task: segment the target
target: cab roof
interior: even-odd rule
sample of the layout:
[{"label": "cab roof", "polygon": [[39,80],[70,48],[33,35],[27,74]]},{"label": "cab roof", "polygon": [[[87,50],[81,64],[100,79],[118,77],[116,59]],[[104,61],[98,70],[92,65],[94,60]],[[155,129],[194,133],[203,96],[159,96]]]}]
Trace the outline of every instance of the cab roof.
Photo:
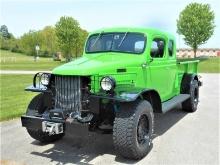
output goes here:
[{"label": "cab roof", "polygon": [[171,34],[167,32],[159,30],[160,29],[153,28],[137,27],[115,27],[113,28],[102,28],[97,30],[90,33],[90,35],[99,33],[103,32],[102,33],[120,32],[137,32],[144,33],[148,35],[164,35],[170,38],[174,38],[172,39],[176,38]]}]

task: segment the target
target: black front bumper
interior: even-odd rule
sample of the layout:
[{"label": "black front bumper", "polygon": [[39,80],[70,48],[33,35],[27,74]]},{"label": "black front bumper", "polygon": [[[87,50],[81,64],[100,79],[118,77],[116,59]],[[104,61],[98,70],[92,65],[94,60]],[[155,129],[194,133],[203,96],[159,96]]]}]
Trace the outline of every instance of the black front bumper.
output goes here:
[{"label": "black front bumper", "polygon": [[27,128],[30,129],[38,130],[42,130],[42,122],[44,121],[48,121],[58,123],[63,123],[64,125],[65,121],[63,120],[58,120],[52,119],[54,120],[42,118],[38,117],[30,116],[23,115],[22,117],[21,115],[21,120],[22,126]]}]

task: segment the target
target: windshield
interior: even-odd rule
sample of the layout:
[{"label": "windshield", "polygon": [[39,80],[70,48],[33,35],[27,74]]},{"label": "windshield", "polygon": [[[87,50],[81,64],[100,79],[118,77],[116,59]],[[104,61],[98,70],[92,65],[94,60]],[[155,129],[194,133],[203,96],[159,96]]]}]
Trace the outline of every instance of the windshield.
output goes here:
[{"label": "windshield", "polygon": [[96,34],[90,36],[87,42],[86,47],[86,53],[103,52],[108,52],[112,51],[115,52],[119,52],[130,53],[139,54],[143,53],[145,46],[146,38],[144,34],[140,33],[131,33],[127,32],[123,33],[101,33],[103,32]]}]

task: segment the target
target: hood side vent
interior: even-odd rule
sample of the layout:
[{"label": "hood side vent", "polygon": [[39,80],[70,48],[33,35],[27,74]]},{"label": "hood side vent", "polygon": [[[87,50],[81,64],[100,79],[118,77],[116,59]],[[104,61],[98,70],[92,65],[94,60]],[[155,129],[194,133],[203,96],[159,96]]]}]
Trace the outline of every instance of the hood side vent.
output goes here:
[{"label": "hood side vent", "polygon": [[119,68],[121,69],[117,69],[118,74],[119,73],[125,72],[128,71],[124,68]]}]

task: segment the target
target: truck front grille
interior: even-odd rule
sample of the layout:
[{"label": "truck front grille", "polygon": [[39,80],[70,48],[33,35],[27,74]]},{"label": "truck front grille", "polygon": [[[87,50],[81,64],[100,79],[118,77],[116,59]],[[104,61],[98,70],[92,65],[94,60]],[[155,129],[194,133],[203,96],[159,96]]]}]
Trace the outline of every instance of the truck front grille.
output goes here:
[{"label": "truck front grille", "polygon": [[80,111],[81,109],[81,80],[79,76],[57,76],[56,74],[55,79],[55,108],[64,110],[65,111]]}]

